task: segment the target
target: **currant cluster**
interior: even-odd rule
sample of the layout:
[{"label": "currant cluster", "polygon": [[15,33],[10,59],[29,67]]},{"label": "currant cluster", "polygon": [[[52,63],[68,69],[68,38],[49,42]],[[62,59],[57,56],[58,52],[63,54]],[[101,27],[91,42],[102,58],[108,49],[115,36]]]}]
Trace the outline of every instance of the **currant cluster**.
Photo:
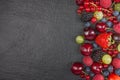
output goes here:
[{"label": "currant cluster", "polygon": [[76,36],[75,40],[77,44],[81,45],[80,46],[79,51],[80,49],[80,53],[84,56],[83,57],[81,62],[74,62],[72,65],[71,69],[72,73],[79,76],[84,80],[120,80],[120,0],[76,0],[76,4],[78,5],[77,13],[80,17],[81,21],[84,23],[83,34],[81,35]]}]

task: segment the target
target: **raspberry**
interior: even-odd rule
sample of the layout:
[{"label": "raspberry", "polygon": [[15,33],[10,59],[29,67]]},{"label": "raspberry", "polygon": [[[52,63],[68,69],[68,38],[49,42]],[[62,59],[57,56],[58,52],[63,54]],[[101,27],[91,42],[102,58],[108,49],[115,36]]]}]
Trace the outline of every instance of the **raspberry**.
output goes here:
[{"label": "raspberry", "polygon": [[113,28],[115,32],[120,33],[120,23],[119,23],[115,25],[114,24]]},{"label": "raspberry", "polygon": [[104,80],[104,79],[103,75],[99,74],[96,74],[93,78],[92,80]]},{"label": "raspberry", "polygon": [[112,65],[116,68],[120,68],[120,59],[118,58],[114,58],[112,62]]},{"label": "raspberry", "polygon": [[100,0],[100,5],[104,8],[109,8],[111,6],[112,2],[111,0]]},{"label": "raspberry", "polygon": [[85,56],[84,55],[83,62],[86,66],[91,66],[93,62],[92,58],[89,56]]}]

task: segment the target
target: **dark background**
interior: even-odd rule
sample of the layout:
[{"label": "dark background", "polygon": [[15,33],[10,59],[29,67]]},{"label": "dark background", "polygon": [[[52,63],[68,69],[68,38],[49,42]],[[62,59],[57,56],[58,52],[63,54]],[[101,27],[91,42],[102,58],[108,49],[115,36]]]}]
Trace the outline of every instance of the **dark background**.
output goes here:
[{"label": "dark background", "polygon": [[77,80],[80,78],[75,76],[70,72],[70,69],[72,62],[81,60],[81,57],[77,47],[79,47],[74,41],[75,36],[80,34],[82,30],[82,25],[78,16],[75,11],[76,11],[77,7],[74,0],[0,0],[0,80]]}]

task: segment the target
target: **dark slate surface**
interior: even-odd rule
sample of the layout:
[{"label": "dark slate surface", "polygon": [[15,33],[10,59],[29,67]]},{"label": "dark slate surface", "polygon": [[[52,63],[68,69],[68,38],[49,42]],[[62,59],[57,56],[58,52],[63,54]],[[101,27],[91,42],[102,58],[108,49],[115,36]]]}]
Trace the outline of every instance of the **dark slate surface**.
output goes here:
[{"label": "dark slate surface", "polygon": [[75,11],[77,9],[74,0],[0,0],[0,80],[78,80],[78,77],[74,76],[70,71],[71,63],[75,61],[80,61],[81,59],[80,52],[79,54],[78,48],[79,46],[74,43],[74,39],[76,35],[80,34],[82,30],[82,25]]}]

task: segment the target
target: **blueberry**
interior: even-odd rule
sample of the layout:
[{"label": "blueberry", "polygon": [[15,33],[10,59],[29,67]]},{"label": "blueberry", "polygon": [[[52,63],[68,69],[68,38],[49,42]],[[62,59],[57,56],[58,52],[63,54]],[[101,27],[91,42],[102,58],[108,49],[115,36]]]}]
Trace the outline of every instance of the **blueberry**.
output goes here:
[{"label": "blueberry", "polygon": [[89,74],[92,78],[95,74],[93,72],[90,72]]},{"label": "blueberry", "polygon": [[117,58],[119,58],[120,60],[120,52],[117,56]]},{"label": "blueberry", "polygon": [[120,14],[117,18],[118,21],[120,21]]},{"label": "blueberry", "polygon": [[111,28],[113,25],[114,24],[110,21],[109,21],[105,24],[109,25],[107,26]]},{"label": "blueberry", "polygon": [[107,20],[108,19],[104,18],[100,21],[103,22],[107,22]]},{"label": "blueberry", "polygon": [[119,68],[115,70],[115,74],[116,74],[120,76],[120,68]]},{"label": "blueberry", "polygon": [[118,16],[119,14],[119,12],[118,11],[114,11],[113,14],[114,16]]},{"label": "blueberry", "polygon": [[109,71],[105,70],[104,72],[103,70],[103,74],[106,78],[109,74]]},{"label": "blueberry", "polygon": [[111,64],[108,68],[108,70],[109,72],[113,72],[113,66]]},{"label": "blueberry", "polygon": [[87,22],[83,25],[85,25],[85,27],[90,27],[91,23],[89,22]]},{"label": "blueberry", "polygon": [[91,71],[90,67],[86,67],[85,70],[86,73],[89,73]]},{"label": "blueberry", "polygon": [[93,47],[96,48],[98,48],[98,45],[95,43],[93,43]]}]

